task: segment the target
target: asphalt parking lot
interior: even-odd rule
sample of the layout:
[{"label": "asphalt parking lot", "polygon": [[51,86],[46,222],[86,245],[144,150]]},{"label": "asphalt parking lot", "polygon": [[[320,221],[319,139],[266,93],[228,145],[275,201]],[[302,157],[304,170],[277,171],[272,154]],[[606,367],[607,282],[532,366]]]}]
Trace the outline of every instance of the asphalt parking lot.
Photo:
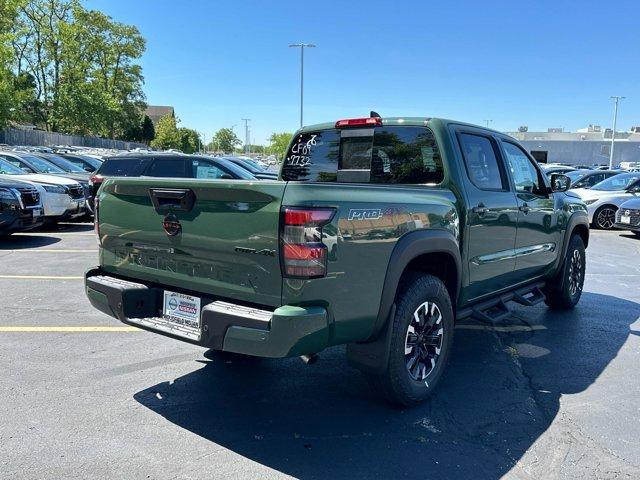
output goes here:
[{"label": "asphalt parking lot", "polygon": [[496,326],[471,321],[458,325],[452,361],[439,390],[429,403],[411,410],[397,410],[380,403],[359,373],[347,367],[343,347],[325,351],[316,365],[306,366],[299,359],[227,362],[196,347],[124,326],[92,308],[83,294],[82,272],[97,263],[97,244],[90,224],[66,224],[56,230],[19,234],[0,241],[0,363],[0,478],[154,478],[459,478],[640,478],[640,374],[640,239],[622,232],[592,232],[585,289],[580,305],[570,313],[552,313],[543,306],[517,308],[511,318]]}]

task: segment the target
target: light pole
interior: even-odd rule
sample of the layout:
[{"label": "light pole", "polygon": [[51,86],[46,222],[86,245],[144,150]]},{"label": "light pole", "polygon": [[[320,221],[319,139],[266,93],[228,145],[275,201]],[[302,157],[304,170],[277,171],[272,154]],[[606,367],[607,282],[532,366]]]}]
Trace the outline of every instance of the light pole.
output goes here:
[{"label": "light pole", "polygon": [[304,73],[304,48],[313,48],[317,46],[314,44],[298,43],[296,44],[290,44],[289,47],[300,48],[301,57],[300,58],[301,62],[300,63],[300,109],[300,127],[304,126],[303,125],[303,95]]},{"label": "light pole", "polygon": [[627,97],[623,96],[611,96],[610,98],[614,100],[614,111],[613,128],[611,140],[610,154],[609,163],[609,169],[613,169],[614,142],[616,133],[617,117],[618,107],[619,101]]},{"label": "light pole", "polygon": [[248,122],[252,119],[243,119],[241,120],[245,122],[245,153],[250,153],[249,150],[249,131]]},{"label": "light pole", "polygon": [[487,128],[488,128],[490,123],[494,121],[490,119],[484,119],[486,120],[482,120],[484,121]]}]

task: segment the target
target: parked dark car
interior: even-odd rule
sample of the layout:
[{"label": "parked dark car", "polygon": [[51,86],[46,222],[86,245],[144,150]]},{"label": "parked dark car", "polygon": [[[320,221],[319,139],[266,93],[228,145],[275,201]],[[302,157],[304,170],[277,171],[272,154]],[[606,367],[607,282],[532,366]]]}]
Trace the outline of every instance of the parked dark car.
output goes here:
[{"label": "parked dark car", "polygon": [[44,212],[42,206],[40,195],[36,187],[26,182],[0,179],[0,237],[19,231],[29,230],[43,224],[44,220]]},{"label": "parked dark car", "polygon": [[143,176],[156,177],[249,180],[257,180],[251,173],[224,158],[161,153],[155,154],[144,154],[126,154],[106,158],[95,174],[90,177],[91,191],[91,197],[94,198],[101,184],[105,178],[116,177],[138,177]]},{"label": "parked dark car", "polygon": [[96,171],[102,165],[102,161],[101,161],[96,158],[84,155],[73,154],[65,153],[58,153],[59,156],[63,158],[84,170],[86,172],[92,173]]},{"label": "parked dark car", "polygon": [[620,229],[629,230],[637,236],[640,236],[640,198],[633,198],[621,204],[616,214],[614,227]]},{"label": "parked dark car", "polygon": [[250,172],[254,176],[259,179],[274,180],[278,179],[278,173],[267,170],[262,167],[256,162],[252,160],[243,158],[228,156],[222,158],[224,158],[229,161],[233,163]]},{"label": "parked dark car", "polygon": [[570,188],[591,188],[596,184],[610,177],[621,173],[621,171],[599,170],[582,169],[565,173],[571,180],[571,184]]}]

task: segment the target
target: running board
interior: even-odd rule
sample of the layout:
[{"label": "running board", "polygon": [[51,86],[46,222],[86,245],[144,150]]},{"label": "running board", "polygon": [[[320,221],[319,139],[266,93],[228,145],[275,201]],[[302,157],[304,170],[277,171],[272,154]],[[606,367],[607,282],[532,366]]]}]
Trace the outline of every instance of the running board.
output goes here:
[{"label": "running board", "polygon": [[544,301],[545,296],[542,290],[544,286],[544,282],[539,282],[479,303],[470,307],[465,308],[457,312],[456,319],[459,320],[464,318],[473,317],[486,322],[497,322],[503,320],[511,315],[511,311],[506,302],[512,301],[525,306],[532,306]]}]

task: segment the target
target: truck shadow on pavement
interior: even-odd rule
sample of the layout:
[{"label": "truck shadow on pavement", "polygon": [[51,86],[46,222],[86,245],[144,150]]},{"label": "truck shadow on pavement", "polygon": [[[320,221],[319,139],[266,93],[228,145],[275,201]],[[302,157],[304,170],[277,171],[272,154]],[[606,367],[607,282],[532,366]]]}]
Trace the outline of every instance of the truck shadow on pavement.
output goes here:
[{"label": "truck shadow on pavement", "polygon": [[[556,451],[568,442],[589,443],[576,437],[538,440],[557,417],[561,395],[581,393],[595,381],[615,357],[630,334],[630,325],[640,317],[640,304],[614,297],[586,292],[576,310],[559,314],[541,306],[518,310],[505,322],[520,329],[486,330],[479,324],[457,328],[451,363],[438,390],[430,402],[413,409],[399,410],[381,403],[358,372],[347,367],[343,348],[324,351],[317,365],[307,366],[297,359],[239,361],[228,363],[220,359],[203,360],[203,367],[173,381],[163,382],[134,394],[137,401],[174,424],[264,466],[298,478],[499,478],[508,473],[521,477],[544,478],[558,468]],[[207,464],[190,466],[202,477],[216,472],[212,457]],[[602,451],[596,461],[605,463],[618,461],[614,454]],[[594,462],[583,466],[585,474],[594,473]],[[529,449],[533,453],[520,461]]]}]

